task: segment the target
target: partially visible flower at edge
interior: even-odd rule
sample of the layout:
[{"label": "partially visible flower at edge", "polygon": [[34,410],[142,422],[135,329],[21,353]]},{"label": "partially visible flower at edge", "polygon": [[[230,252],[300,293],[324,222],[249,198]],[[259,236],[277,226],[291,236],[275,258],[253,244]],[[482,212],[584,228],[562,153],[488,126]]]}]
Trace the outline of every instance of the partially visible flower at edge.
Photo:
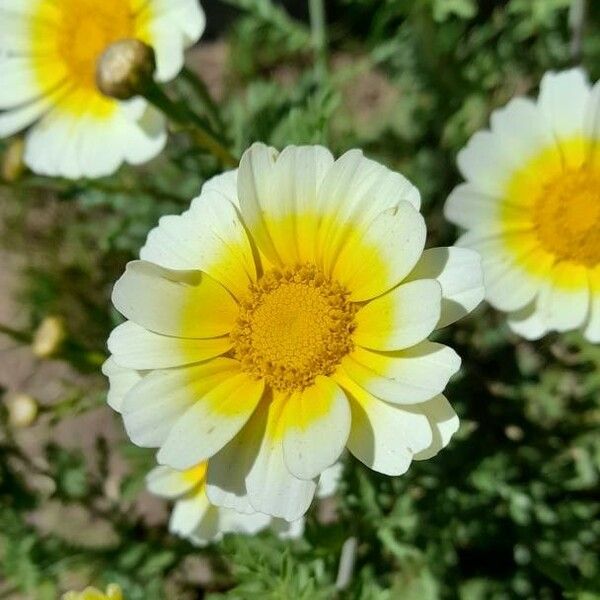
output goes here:
[{"label": "partially visible flower at edge", "polygon": [[456,242],[458,246],[476,249],[482,256],[487,301],[494,307],[508,314],[508,325],[516,333],[528,339],[537,339],[552,331],[580,330],[589,341],[600,343],[600,82],[591,87],[585,73],[580,68],[559,72],[548,72],[543,76],[537,101],[519,97],[492,114],[490,129],[476,133],[458,156],[458,166],[466,181],[455,188],[447,200],[445,210],[446,218],[468,231]]},{"label": "partially visible flower at edge", "polygon": [[[206,493],[206,478],[208,463],[202,463],[184,471],[179,471],[167,466],[157,466],[146,477],[147,488],[152,493],[160,497],[175,501],[169,524],[169,530],[174,534],[188,539],[193,543],[200,546],[220,540],[225,533],[239,533],[254,534],[269,527],[283,539],[300,537],[304,530],[304,518],[291,522],[255,512],[248,503],[245,512],[216,506],[210,503]],[[341,463],[337,463],[321,474],[316,497],[323,498],[334,495],[342,468]]]},{"label": "partially visible flower at edge", "polygon": [[93,587],[89,587],[80,592],[72,591],[67,592],[62,596],[62,600],[123,600],[123,596],[121,588],[115,584],[109,584],[105,593]]},{"label": "partially visible flower at edge", "polygon": [[0,137],[7,137],[32,125],[26,135],[24,160],[31,170],[40,174],[73,178],[103,176],[114,172],[124,162],[138,164],[148,161],[161,151],[166,141],[166,128],[162,115],[141,98],[120,102],[102,95],[96,86],[96,62],[111,43],[124,39],[136,38],[153,47],[156,57],[156,79],[165,82],[176,76],[183,64],[183,50],[199,39],[205,27],[204,14],[197,0],[103,0],[64,0],[60,2],[8,0],[0,0],[0,111]]},{"label": "partially visible flower at edge", "polygon": [[184,215],[163,217],[140,253],[143,260],[130,263],[113,290],[113,304],[129,320],[116,328],[107,341],[111,355],[103,369],[111,380],[108,402],[121,413],[131,441],[143,447],[159,447],[158,462],[182,471],[208,459],[207,494],[213,504],[236,509],[249,504],[255,511],[294,521],[306,512],[316,491],[319,475],[337,461],[344,448],[378,473],[402,475],[413,461],[430,458],[447,445],[458,426],[458,418],[442,393],[449,379],[460,368],[460,358],[450,347],[427,340],[430,333],[468,314],[484,298],[479,254],[465,248],[424,248],[427,228],[419,210],[420,194],[404,177],[352,150],[336,160],[321,146],[289,147],[280,152],[256,143],[243,156],[238,170],[211,179]]}]

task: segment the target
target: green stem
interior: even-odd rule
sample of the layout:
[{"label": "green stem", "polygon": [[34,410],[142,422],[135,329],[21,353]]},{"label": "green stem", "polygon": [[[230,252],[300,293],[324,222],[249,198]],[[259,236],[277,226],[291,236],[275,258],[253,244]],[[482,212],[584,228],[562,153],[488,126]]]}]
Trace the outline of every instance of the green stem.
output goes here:
[{"label": "green stem", "polygon": [[151,83],[146,90],[144,97],[152,104],[161,111],[173,122],[190,133],[198,145],[208,150],[214,155],[226,166],[237,166],[238,161],[227,148],[208,128],[201,118],[193,112],[186,106],[182,104],[173,102],[156,83]]},{"label": "green stem", "polygon": [[324,4],[323,0],[309,0],[309,8],[312,38],[313,45],[315,53],[315,71],[322,82],[327,76],[327,43],[326,22]]},{"label": "green stem", "polygon": [[0,333],[8,336],[17,341],[25,343],[30,343],[32,339],[32,335],[30,333],[14,329],[6,325],[0,323]]},{"label": "green stem", "polygon": [[225,124],[221,116],[219,108],[213,99],[204,80],[188,68],[184,67],[181,72],[182,78],[191,86],[203,105],[210,119],[214,121],[221,133],[224,133],[226,129]]}]

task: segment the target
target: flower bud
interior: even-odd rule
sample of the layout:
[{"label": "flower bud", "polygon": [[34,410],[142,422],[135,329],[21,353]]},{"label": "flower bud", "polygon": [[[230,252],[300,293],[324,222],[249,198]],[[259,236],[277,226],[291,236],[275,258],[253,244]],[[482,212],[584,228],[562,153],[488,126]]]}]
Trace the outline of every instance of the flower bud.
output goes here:
[{"label": "flower bud", "polygon": [[151,47],[137,39],[124,39],[109,45],[99,58],[96,70],[96,83],[98,88],[104,95],[121,100],[127,100],[135,96],[142,94],[150,82],[152,82],[156,66],[155,53]]},{"label": "flower bud", "polygon": [[32,351],[34,355],[40,358],[48,358],[56,354],[60,348],[66,336],[66,333],[63,319],[56,316],[49,316],[44,318],[34,335],[32,343]]},{"label": "flower bud", "polygon": [[32,396],[25,394],[16,394],[7,401],[8,419],[10,425],[15,428],[26,428],[32,425],[36,420],[38,412],[38,405],[36,401]]},{"label": "flower bud", "polygon": [[10,183],[17,181],[21,177],[25,170],[25,165],[23,160],[25,147],[24,140],[20,137],[13,140],[8,146],[2,158],[1,165],[1,175],[2,179]]}]

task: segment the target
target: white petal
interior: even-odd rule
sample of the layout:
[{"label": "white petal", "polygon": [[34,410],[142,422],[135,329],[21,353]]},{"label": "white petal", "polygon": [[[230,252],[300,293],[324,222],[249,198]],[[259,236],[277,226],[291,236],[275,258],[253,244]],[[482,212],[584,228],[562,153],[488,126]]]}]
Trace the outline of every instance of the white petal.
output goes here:
[{"label": "white petal", "polygon": [[436,280],[419,280],[404,284],[367,304],[356,313],[357,327],[353,337],[358,345],[378,350],[398,350],[412,346],[425,339],[433,330],[440,319],[441,301],[441,286]]},{"label": "white petal", "polygon": [[562,332],[578,328],[583,325],[587,317],[590,303],[590,292],[587,271],[586,267],[563,263],[559,263],[553,267],[549,280],[541,287],[538,303],[538,308],[541,318],[548,324],[549,328]]},{"label": "white petal", "polygon": [[583,130],[585,109],[590,95],[590,87],[586,75],[582,69],[577,68],[559,72],[547,72],[541,81],[538,105],[560,144],[561,139],[580,135]]},{"label": "white petal", "polygon": [[446,247],[427,249],[406,281],[424,279],[435,279],[440,284],[442,292],[441,315],[436,327],[445,327],[472,312],[484,298],[485,290],[483,283],[483,274],[480,255],[474,251],[466,248]]},{"label": "white petal", "polygon": [[226,353],[231,347],[231,342],[228,336],[224,337],[203,339],[195,338],[178,338],[160,335],[149,331],[131,321],[127,321],[113,330],[108,340],[108,347],[116,362],[123,367],[146,370],[168,368],[203,361]]},{"label": "white petal", "polygon": [[502,197],[505,191],[508,180],[514,174],[510,155],[503,146],[501,141],[497,135],[489,131],[479,131],[472,136],[466,146],[458,153],[457,160],[459,169],[464,178],[472,184],[481,193],[497,197]]},{"label": "white petal", "polygon": [[431,445],[426,449],[414,455],[414,460],[425,460],[433,457],[442,449],[446,447],[459,426],[459,419],[451,405],[443,395],[440,395],[435,398],[425,403],[419,407],[427,417],[431,426],[433,434],[433,439]]},{"label": "white petal", "polygon": [[277,534],[279,538],[283,540],[290,539],[298,539],[303,536],[305,527],[305,518],[301,518],[297,520],[290,522],[280,519],[272,519],[271,526],[272,530]]},{"label": "white petal", "polygon": [[344,468],[343,463],[339,461],[322,472],[317,487],[316,496],[321,499],[330,497],[334,495],[341,480]]},{"label": "white petal", "polygon": [[284,424],[282,414],[285,398],[276,396],[269,404],[260,406],[247,426],[253,430],[256,438],[261,440],[259,451],[246,479],[246,483],[249,499],[255,510],[264,513],[290,521],[300,518],[307,510],[315,494],[316,482],[311,480],[304,480],[294,477],[285,466],[281,436]]},{"label": "white petal", "polygon": [[344,245],[333,267],[332,278],[350,290],[350,299],[356,302],[366,300],[380,295],[400,283],[416,264],[423,251],[426,235],[426,226],[423,218],[409,202],[401,201],[397,206],[380,213],[366,229],[351,237]]},{"label": "white petal", "polygon": [[135,370],[122,367],[116,363],[112,357],[109,357],[102,366],[102,373],[109,378],[109,388],[107,398],[107,402],[113,410],[120,412],[125,395],[141,380],[142,374]]},{"label": "white petal", "polygon": [[554,144],[555,140],[550,129],[544,119],[543,115],[535,103],[529,99],[523,98],[514,98],[506,106],[493,112],[491,116],[491,130],[497,137],[507,158],[511,163],[514,169],[521,169],[524,163],[543,150],[545,151]]},{"label": "white petal", "polygon": [[528,305],[517,311],[510,313],[507,321],[508,325],[512,331],[528,340],[536,340],[542,337],[548,333],[549,329],[548,325],[541,315],[538,309],[536,299]]},{"label": "white petal", "polygon": [[207,495],[212,503],[219,506],[232,509],[242,513],[250,513],[255,511],[249,502],[246,487],[246,478],[257,455],[261,440],[256,434],[256,428],[251,425],[255,419],[251,418],[238,434],[223,448],[210,458],[207,479]]},{"label": "white petal", "polygon": [[205,517],[208,511],[212,509],[210,504],[204,493],[191,493],[176,502],[172,513],[169,525],[169,530],[174,534],[184,537],[191,535]]},{"label": "white petal", "polygon": [[157,72],[156,76],[159,81],[168,81],[177,75],[183,65],[184,57],[184,49],[198,41],[205,29],[205,15],[199,3],[195,0],[151,0],[151,8],[150,41],[155,50],[157,65]]},{"label": "white petal", "polygon": [[326,273],[331,269],[346,237],[355,230],[363,230],[379,214],[388,209],[396,207],[402,200],[412,204],[418,211],[420,207],[420,196],[418,190],[403,176],[370,159],[365,158],[361,150],[350,150],[336,160],[325,176],[319,190],[319,213],[323,218],[320,226],[318,246]]},{"label": "white petal", "polygon": [[590,313],[583,332],[585,337],[592,343],[600,343],[600,267],[597,267],[589,273],[591,294],[590,303]]},{"label": "white petal", "polygon": [[424,402],[441,393],[445,388],[451,376],[457,372],[460,367],[460,357],[450,348],[441,344],[425,341],[405,350],[385,353],[375,352],[357,347],[354,352],[345,358],[342,364],[346,373],[360,386],[377,397],[394,404],[412,404]]},{"label": "white petal", "polygon": [[263,254],[274,264],[278,264],[280,260],[269,231],[268,220],[269,210],[277,201],[277,192],[274,188],[274,179],[273,174],[275,162],[278,154],[276,150],[261,143],[254,143],[241,157],[238,174],[238,195],[242,217],[254,240]]},{"label": "white petal", "polygon": [[444,212],[446,219],[453,223],[466,229],[477,227],[489,227],[497,224],[500,218],[501,200],[498,198],[480,191],[471,183],[462,183],[453,189],[446,201]]},{"label": "white petal", "polygon": [[350,429],[351,416],[348,401],[344,393],[332,379],[319,375],[312,386],[307,388],[300,393],[294,394],[287,400],[284,410],[285,429],[283,433],[283,448],[285,464],[293,475],[302,479],[314,479],[338,460],[346,444]]},{"label": "white petal", "polygon": [[143,447],[158,447],[162,445],[180,416],[213,387],[216,386],[239,370],[237,361],[223,358],[219,358],[197,365],[174,369],[155,371],[146,376],[128,392],[123,401],[122,410],[125,427],[129,436],[134,443]]},{"label": "white petal", "polygon": [[181,496],[199,484],[198,482],[184,476],[184,473],[166,466],[157,466],[147,474],[145,481],[147,488],[152,494],[169,499],[173,499]]},{"label": "white petal", "polygon": [[141,258],[170,269],[197,269],[205,272],[218,281],[238,297],[245,295],[250,284],[256,280],[256,267],[250,242],[235,207],[237,200],[235,189],[231,189],[237,178],[236,172],[231,172],[211,179],[203,186],[200,196],[192,202],[191,209],[180,216],[166,216],[161,218],[158,226],[150,232],[147,241],[140,254]]},{"label": "white petal", "polygon": [[17,108],[0,113],[0,137],[8,137],[18,132],[27,127],[36,120],[52,106],[52,100],[45,96]]},{"label": "white petal", "polygon": [[373,470],[388,475],[401,475],[407,471],[415,455],[431,446],[433,439],[431,427],[425,415],[389,404],[376,398],[355,384],[341,369],[337,378],[349,396],[352,412],[352,426],[348,443],[348,448],[353,455]]},{"label": "white petal", "polygon": [[41,88],[35,74],[31,58],[27,56],[21,56],[9,57],[3,58],[0,54],[0,80],[3,84],[0,88],[0,110],[13,108],[36,99],[43,95],[50,88],[55,87],[59,80],[52,82],[45,90]]},{"label": "white petal", "polygon": [[271,522],[272,518],[268,515],[256,512],[248,514],[239,513],[234,510],[223,508],[220,511],[220,529],[222,533],[240,533],[253,535],[265,529]]},{"label": "white petal", "polygon": [[[515,237],[519,236],[519,253],[509,250],[501,234],[480,234],[474,231],[463,236],[457,241],[457,245],[470,248],[480,253],[482,260],[486,299],[496,308],[503,311],[512,311],[520,309],[529,303],[538,292],[545,273],[549,273],[552,263],[552,256],[542,250],[534,236],[527,233],[520,234],[514,233]],[[534,275],[520,265],[525,261],[534,262],[539,275]]]},{"label": "white petal", "polygon": [[237,317],[238,309],[234,300],[221,285],[207,275],[196,271],[171,271],[143,261],[128,262],[125,274],[118,280],[114,287],[112,297],[113,304],[125,317],[147,329],[158,333],[183,337],[216,337],[230,332]]},{"label": "white petal", "polygon": [[263,394],[264,384],[262,380],[257,381],[246,373],[241,372],[231,375],[220,384],[210,389],[189,408],[175,423],[157,456],[159,462],[180,469],[186,469],[211,457],[224,447],[240,430],[253,413]]}]

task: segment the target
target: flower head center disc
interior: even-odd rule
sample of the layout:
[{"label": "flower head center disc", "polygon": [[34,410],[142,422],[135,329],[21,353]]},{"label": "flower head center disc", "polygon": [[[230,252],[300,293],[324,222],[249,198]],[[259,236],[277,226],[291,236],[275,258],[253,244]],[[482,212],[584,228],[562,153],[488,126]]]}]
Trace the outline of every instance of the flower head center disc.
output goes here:
[{"label": "flower head center disc", "polygon": [[242,304],[236,327],[232,334],[235,355],[246,371],[265,379],[273,388],[283,391],[298,391],[310,386],[318,375],[330,375],[341,360],[353,348],[352,337],[355,326],[354,316],[356,308],[349,300],[349,293],[340,285],[328,279],[314,265],[302,265],[280,271],[275,269],[264,275],[252,288],[248,299]]},{"label": "flower head center disc", "polygon": [[135,16],[131,8],[129,0],[101,0],[62,0],[57,6],[56,49],[68,73],[71,83],[86,89],[95,89],[96,62],[105,49],[112,43],[122,39],[135,37]]},{"label": "flower head center disc", "polygon": [[534,206],[533,215],[533,222],[542,246],[559,260],[572,262],[588,267],[593,267],[600,263],[600,170],[585,167],[564,172],[548,181],[543,186]]}]

